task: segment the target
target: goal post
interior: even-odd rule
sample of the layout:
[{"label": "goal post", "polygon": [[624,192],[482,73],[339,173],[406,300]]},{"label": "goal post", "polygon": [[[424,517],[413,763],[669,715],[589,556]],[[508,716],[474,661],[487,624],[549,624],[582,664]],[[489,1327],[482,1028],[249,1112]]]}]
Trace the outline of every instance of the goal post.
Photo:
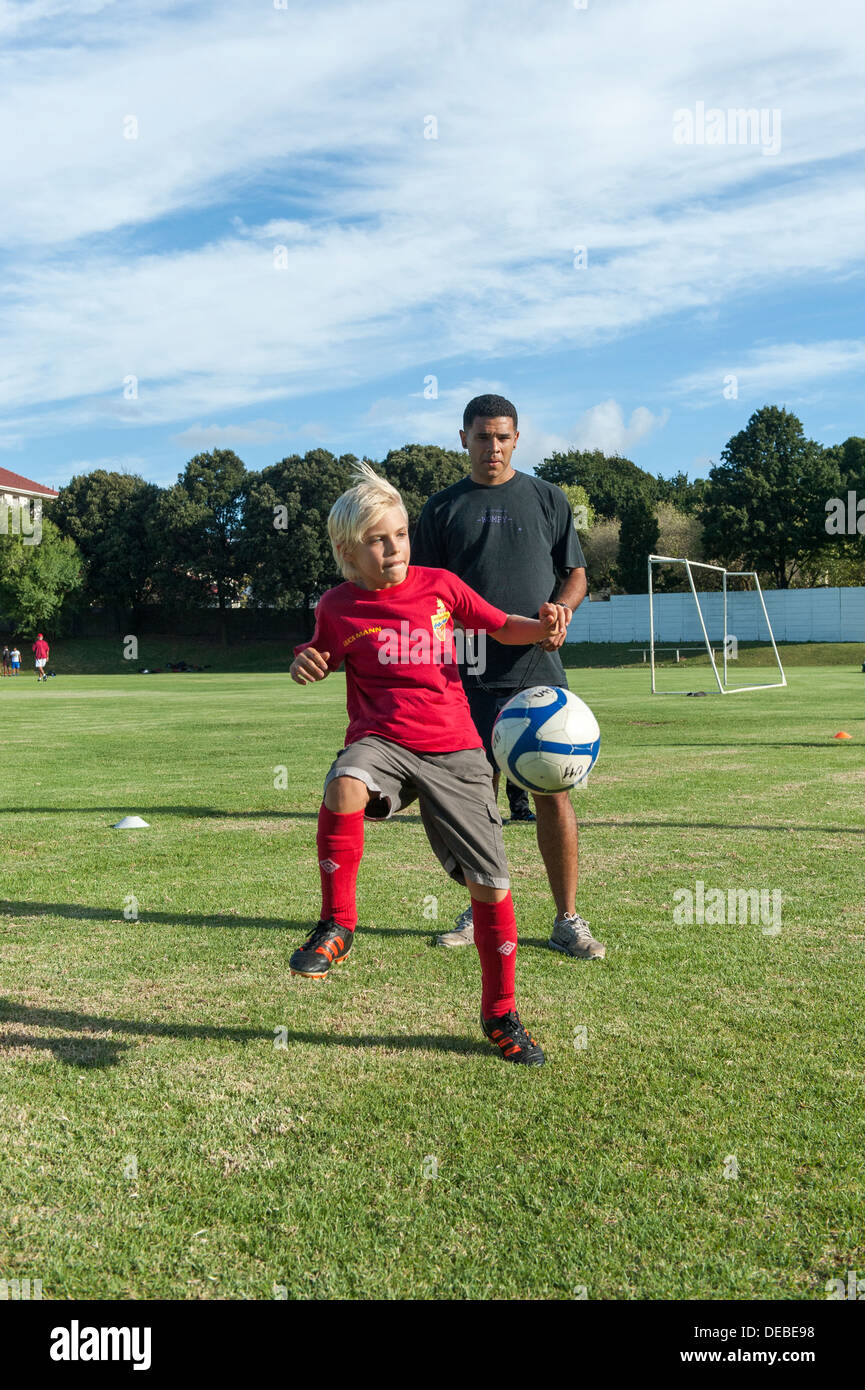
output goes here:
[{"label": "goal post", "polygon": [[[659,564],[684,565],[695,606],[703,639],[718,691],[722,695],[756,690],[786,687],[787,683],[758,576],[757,571],[732,571],[720,566],[691,560],[685,557],[674,557],[649,554],[648,559],[648,580],[651,686],[652,694],[691,694],[684,691],[658,691],[656,681],[656,639],[654,609],[654,565]],[[729,682],[728,663],[730,636],[728,629],[728,578],[738,578],[752,580],[769,636],[780,680],[758,684],[730,686]],[[711,571],[721,576],[723,632],[723,676],[719,670],[694,578],[694,570]]]}]

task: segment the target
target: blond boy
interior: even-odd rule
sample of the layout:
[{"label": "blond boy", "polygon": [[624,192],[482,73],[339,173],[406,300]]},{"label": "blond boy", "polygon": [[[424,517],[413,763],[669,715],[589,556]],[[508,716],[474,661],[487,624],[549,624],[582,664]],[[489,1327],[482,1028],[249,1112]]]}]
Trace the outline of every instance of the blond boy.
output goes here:
[{"label": "blond boy", "polygon": [[447,872],[470,891],[482,974],[481,1027],[507,1061],[539,1066],[545,1055],[519,1019],[514,997],[517,932],[499,815],[489,765],[460,680],[454,644],[454,620],[469,632],[484,632],[504,644],[523,645],[558,635],[560,616],[553,604],[543,604],[536,620],[508,614],[488,603],[450,571],[411,566],[407,513],[397,490],[366,464],[358,464],[355,484],[336,501],[327,521],[334,556],[347,581],[322,595],[316,610],[316,627],[311,641],[296,648],[291,677],[304,686],[345,665],[349,723],[345,745],[326,775],[317,838],[322,897],[321,919],[289,962],[294,975],[321,978],[350,955],[357,921],[355,886],[363,851],[364,821],[388,819],[416,799],[431,847]]}]

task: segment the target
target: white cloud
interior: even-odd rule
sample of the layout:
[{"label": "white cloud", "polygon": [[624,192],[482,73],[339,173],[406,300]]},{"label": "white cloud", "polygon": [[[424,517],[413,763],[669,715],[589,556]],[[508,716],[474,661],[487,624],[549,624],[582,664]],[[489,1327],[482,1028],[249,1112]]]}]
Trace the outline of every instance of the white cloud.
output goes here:
[{"label": "white cloud", "polygon": [[285,423],[266,419],[260,419],[246,424],[208,425],[196,424],[171,437],[171,443],[198,451],[208,451],[218,448],[229,449],[239,445],[272,443],[289,436],[292,432]]},{"label": "white cloud", "polygon": [[401,443],[412,441],[437,444],[441,447],[459,450],[461,446],[459,435],[465,406],[474,396],[490,393],[508,396],[503,382],[489,379],[474,379],[449,387],[438,387],[436,397],[424,397],[423,377],[419,375],[419,389],[405,397],[382,397],[374,400],[359,423],[362,428],[379,431],[384,427]]},{"label": "white cloud", "polygon": [[[380,433],[383,427],[389,432],[394,442],[392,447],[409,441],[436,444],[444,448],[458,451],[462,449],[459,434],[465,405],[475,396],[490,393],[514,399],[507,382],[488,378],[476,378],[439,392],[437,399],[424,400],[421,391],[406,399],[380,398],[372,403],[361,424]],[[519,437],[513,457],[513,466],[522,471],[533,472],[537,464],[554,451],[566,451],[569,441],[563,436],[536,425],[534,415],[522,409],[518,399],[515,404],[518,413]]]},{"label": "white cloud", "polygon": [[[480,364],[564,349],[578,351],[684,315],[708,319],[731,300],[843,273],[861,261],[865,192],[849,158],[860,144],[865,30],[851,1],[763,0],[695,8],[692,0],[627,0],[582,11],[502,0],[495,7],[495,62],[479,62],[477,44],[457,37],[478,27],[472,0],[440,0],[434,11],[390,0],[249,7],[43,0],[0,10],[19,42],[0,95],[0,170],[6,194],[0,240],[8,248],[0,339],[0,426],[13,434],[107,425],[170,423],[194,431],[223,413],[417,372],[473,357]],[[673,112],[698,100],[720,107],[759,105],[783,110],[784,149],[771,159],[752,146],[682,147],[673,143]],[[648,413],[619,418],[603,404],[583,416],[582,430],[630,448],[663,420]],[[402,416],[456,445],[456,420],[439,400]],[[529,419],[519,447],[525,465],[556,436],[533,436]],[[120,384],[130,372],[141,380],[139,401],[124,401]],[[423,119],[432,112],[438,119],[438,140],[423,140]],[[573,268],[573,246],[589,246],[588,268]],[[123,139],[123,119],[137,116],[138,139]],[[286,246],[286,270],[273,265],[276,244]]]},{"label": "white cloud", "polygon": [[599,449],[608,454],[625,454],[656,429],[663,427],[669,417],[669,410],[656,416],[646,407],[637,407],[631,412],[630,421],[626,424],[622,407],[613,399],[609,399],[589,409],[579,419],[572,434],[572,443],[579,449]]},{"label": "white cloud", "polygon": [[535,415],[523,412],[519,420],[519,438],[513,457],[514,466],[524,471],[533,473],[537,465],[554,452],[566,452],[570,442],[563,436],[545,429],[536,424]]},{"label": "white cloud", "polygon": [[[537,409],[527,412],[515,401],[519,415],[519,438],[513,458],[514,466],[526,472],[534,472],[535,466],[556,452],[566,452],[571,448],[600,449],[609,454],[624,453],[634,448],[653,431],[664,426],[669,416],[668,410],[655,415],[646,407],[635,407],[626,423],[621,405],[612,398],[587,410],[567,434],[550,431],[536,423]],[[374,402],[361,423],[379,433],[384,427],[400,444],[410,440],[457,450],[461,448],[458,433],[465,404],[474,396],[488,392],[509,396],[506,382],[477,379],[440,393],[437,400],[416,404],[416,398],[380,398]]]},{"label": "white cloud", "polygon": [[753,400],[758,397],[797,392],[827,378],[836,379],[849,374],[861,375],[865,370],[865,339],[819,341],[809,344],[792,342],[761,346],[750,351],[743,356],[681,377],[674,384],[673,389],[683,395],[701,398],[699,404],[716,404],[721,400],[725,382],[734,376],[739,399]]}]

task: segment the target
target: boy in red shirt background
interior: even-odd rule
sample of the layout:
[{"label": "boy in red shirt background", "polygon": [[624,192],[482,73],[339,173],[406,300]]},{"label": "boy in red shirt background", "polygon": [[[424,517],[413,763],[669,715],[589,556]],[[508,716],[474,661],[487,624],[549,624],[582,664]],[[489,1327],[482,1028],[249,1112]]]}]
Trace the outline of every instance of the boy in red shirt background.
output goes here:
[{"label": "boy in red shirt background", "polygon": [[48,642],[43,638],[43,634],[39,633],[36,640],[32,645],[37,673],[37,682],[43,680],[47,681],[47,676],[45,673],[45,668],[50,650]]},{"label": "boy in red shirt background", "polygon": [[355,885],[363,851],[364,819],[387,819],[416,799],[430,844],[446,871],[471,893],[482,974],[481,1027],[508,1061],[542,1066],[545,1055],[518,1018],[514,995],[517,934],[499,814],[486,755],[472,720],[460,677],[454,645],[454,620],[465,629],[483,631],[504,644],[524,645],[557,636],[564,616],[551,602],[542,606],[537,620],[503,613],[447,570],[411,566],[407,515],[399,492],[362,462],[354,471],[359,481],[336,501],[327,521],[334,556],[347,580],[320,598],[312,640],[297,647],[290,674],[299,685],[322,679],[345,662],[349,723],[345,746],[326,775],[317,836],[322,896],[321,919],[290,961],[292,974],[320,979],[350,954],[357,920]]}]

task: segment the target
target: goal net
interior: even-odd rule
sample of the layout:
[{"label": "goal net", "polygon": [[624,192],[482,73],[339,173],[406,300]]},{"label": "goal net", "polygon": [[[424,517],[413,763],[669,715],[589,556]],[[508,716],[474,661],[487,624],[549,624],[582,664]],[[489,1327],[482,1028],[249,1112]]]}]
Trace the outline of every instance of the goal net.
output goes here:
[{"label": "goal net", "polygon": [[[756,571],[734,571],[682,557],[648,556],[651,687],[652,693],[694,695],[715,689],[721,694],[785,687],[787,683]],[[757,684],[740,684],[736,681],[739,640],[771,643],[765,650],[774,679]],[[658,566],[679,566],[686,582],[683,593],[656,593],[656,571]],[[695,675],[698,683],[707,683],[709,690],[695,690]],[[660,666],[663,689],[657,683]]]}]

